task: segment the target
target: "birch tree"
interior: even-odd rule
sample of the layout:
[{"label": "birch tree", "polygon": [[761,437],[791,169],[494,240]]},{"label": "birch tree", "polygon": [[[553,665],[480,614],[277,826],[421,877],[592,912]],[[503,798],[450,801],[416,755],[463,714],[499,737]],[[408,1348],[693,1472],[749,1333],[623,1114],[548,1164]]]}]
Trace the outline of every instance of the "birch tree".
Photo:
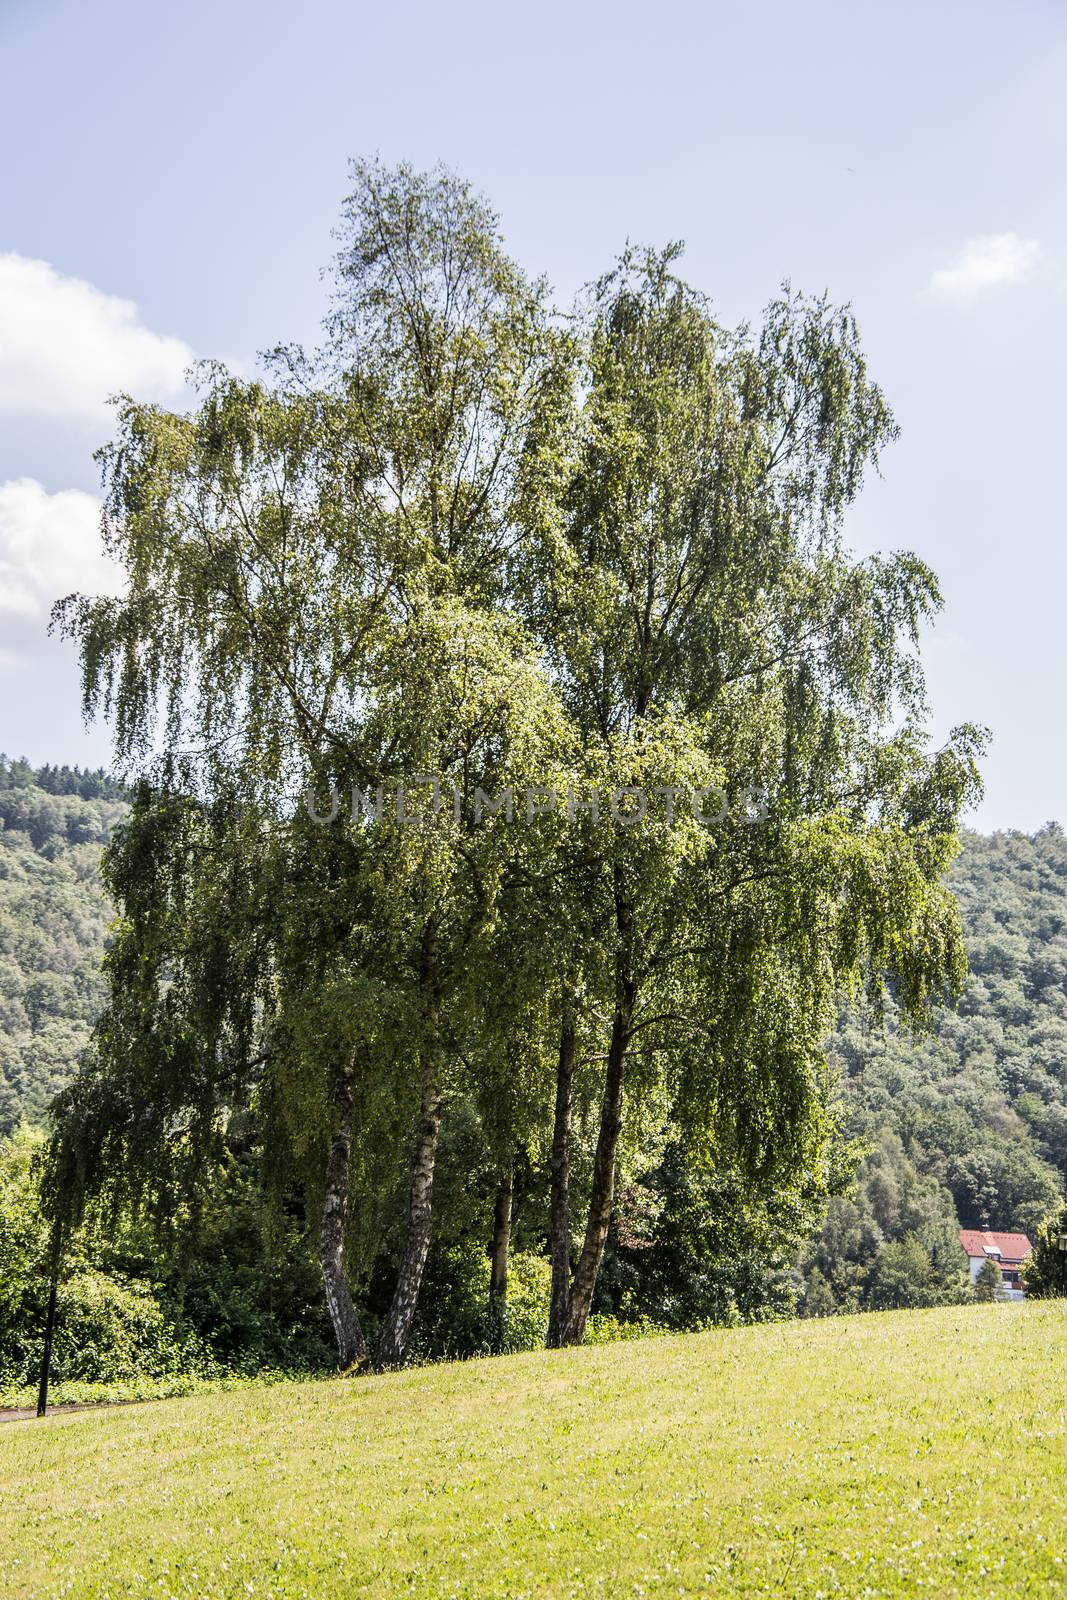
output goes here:
[{"label": "birch tree", "polygon": [[[201,404],[187,417],[123,399],[115,441],[103,451],[105,545],[127,576],[119,597],[71,597],[57,608],[57,623],[81,646],[85,708],[111,717],[118,765],[156,788],[131,849],[166,837],[156,825],[175,790],[210,817],[252,815],[272,860],[305,795],[418,787],[422,776],[484,778],[518,748],[531,679],[514,627],[495,615],[514,542],[524,440],[555,357],[540,284],[530,283],[502,252],[494,214],[457,178],[358,165],[342,219],[327,342],[317,357],[281,348],[267,362],[267,382],[243,382],[216,365],[201,371]],[[394,966],[384,989],[411,1024],[419,1093],[411,1140],[409,1224],[394,1303],[376,1354],[382,1364],[401,1359],[420,1284],[431,1222],[433,1167],[443,1099],[445,970],[463,966],[454,944],[487,911],[489,889],[457,830],[436,829],[426,853],[395,835],[386,853],[396,870],[386,885],[364,832],[326,893],[349,900],[333,910],[336,929],[357,928],[365,956],[377,928],[388,929]],[[342,1363],[362,1357],[364,1343],[342,1278],[356,1073],[381,1029],[327,1026],[316,1056],[325,1182],[321,1259]],[[276,962],[294,943],[283,919],[268,930],[269,1006],[244,993],[224,1003],[241,1009],[240,1047],[250,1051],[248,1018],[276,1018],[276,1032],[253,1050],[276,1063],[278,1039],[306,1038],[286,1010],[289,972]],[[381,997],[380,964],[326,944],[322,994]],[[137,1022],[118,993],[100,1038],[108,1061],[131,1050]],[[188,1035],[209,1060],[221,1054],[210,1013]],[[161,859],[153,876],[162,896],[188,854]],[[152,920],[128,919],[134,950]],[[210,1121],[212,1095],[206,1085],[196,1115]],[[113,963],[112,980],[121,990],[129,969]],[[65,1107],[75,1126],[77,1089]],[[414,985],[413,1007],[395,999]]]},{"label": "birch tree", "polygon": [[[574,387],[572,418],[545,443],[546,469],[564,484],[530,549],[526,603],[563,701],[579,730],[588,773],[662,797],[660,813],[624,830],[618,823],[589,830],[584,875],[598,890],[584,899],[598,926],[584,949],[601,963],[585,986],[601,1022],[602,1102],[591,1187],[571,1269],[566,1126],[576,1038],[576,993],[561,1006],[553,1151],[553,1344],[582,1339],[608,1230],[627,1094],[639,1072],[669,1072],[678,1107],[770,1180],[777,1163],[813,1159],[821,1131],[821,1046],[840,990],[892,981],[914,1019],[963,971],[958,916],[941,877],[955,850],[958,809],[975,793],[978,734],[965,727],[935,756],[926,755],[919,628],[941,603],[934,574],[911,553],[857,562],[843,545],[843,516],[896,430],[884,396],[869,376],[851,313],[787,292],[770,307],[758,333],[719,328],[702,297],[677,277],[677,249],[630,253],[591,291],[583,320],[584,371]],[[709,795],[717,826],[697,824],[685,796]]]}]

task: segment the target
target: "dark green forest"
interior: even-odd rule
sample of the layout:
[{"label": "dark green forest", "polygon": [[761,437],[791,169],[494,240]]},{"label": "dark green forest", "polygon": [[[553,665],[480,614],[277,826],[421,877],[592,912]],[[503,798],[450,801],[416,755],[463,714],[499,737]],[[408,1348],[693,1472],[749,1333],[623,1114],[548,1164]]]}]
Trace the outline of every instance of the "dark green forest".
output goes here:
[{"label": "dark green forest", "polygon": [[[826,1052],[840,1089],[839,1131],[833,1168],[818,1186],[763,1192],[682,1150],[677,1130],[645,1120],[642,1145],[628,1157],[598,1290],[591,1334],[939,1302],[962,1296],[958,1225],[1035,1231],[1062,1195],[1067,1177],[1067,837],[1052,823],[1034,835],[968,833],[951,878],[965,927],[970,973],[958,1007],[939,1011],[933,1033],[918,1038],[902,1028],[891,998],[883,1020],[847,1011]],[[33,1212],[30,1157],[53,1095],[69,1080],[104,994],[99,969],[112,912],[99,880],[99,851],[128,809],[121,790],[103,774],[0,763],[0,1129],[2,1154],[0,1360],[6,1382],[29,1380],[45,1283],[46,1226]],[[163,1252],[153,1231],[134,1221],[85,1235],[67,1278],[68,1374],[86,1380],[177,1372],[327,1366],[331,1333],[321,1302],[314,1241],[295,1188],[279,1209],[266,1200],[253,1123],[235,1117],[200,1217],[187,1219]],[[438,1217],[413,1355],[464,1354],[492,1343],[486,1310],[493,1174],[483,1167],[475,1106],[458,1106],[446,1126],[438,1187]],[[509,1343],[538,1343],[547,1305],[546,1174],[535,1150],[516,1171]],[[365,1262],[369,1305],[382,1313],[400,1222],[400,1203],[376,1232],[377,1259]],[[587,1126],[575,1162],[588,1162],[591,1135]]]}]

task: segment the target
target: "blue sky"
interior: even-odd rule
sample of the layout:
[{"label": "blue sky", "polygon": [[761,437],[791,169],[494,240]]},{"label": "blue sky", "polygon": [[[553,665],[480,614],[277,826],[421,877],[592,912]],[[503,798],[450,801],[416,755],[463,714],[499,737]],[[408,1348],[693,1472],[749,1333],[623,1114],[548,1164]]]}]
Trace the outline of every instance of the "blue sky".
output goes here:
[{"label": "blue sky", "polygon": [[184,361],[210,354],[251,366],[256,350],[286,339],[314,340],[325,300],[321,277],[351,155],[450,163],[494,199],[511,248],[529,268],[546,271],[564,302],[627,240],[687,240],[687,269],[727,322],[756,316],[781,279],[854,302],[875,374],[887,390],[904,432],[856,509],[850,537],[857,551],[913,547],[939,571],[948,604],[927,648],[936,735],[965,718],[993,728],[981,826],[1032,828],[1067,813],[1067,763],[1060,723],[1067,659],[1061,374],[1066,368],[1067,9],[1060,3],[790,3],[439,5],[202,3],[159,9],[118,0],[0,0],[0,145],[7,155],[0,190],[0,748],[39,760],[108,761],[107,729],[81,729],[74,660],[43,632],[53,596],[108,581],[96,548],[93,450],[109,433],[105,396],[115,387],[178,402]]}]

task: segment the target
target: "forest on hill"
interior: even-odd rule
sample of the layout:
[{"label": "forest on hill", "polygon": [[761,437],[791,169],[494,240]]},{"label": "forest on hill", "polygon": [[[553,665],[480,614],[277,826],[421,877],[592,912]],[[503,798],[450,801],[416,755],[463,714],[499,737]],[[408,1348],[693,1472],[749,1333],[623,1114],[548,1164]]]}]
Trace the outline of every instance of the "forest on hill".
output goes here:
[{"label": "forest on hill", "polygon": [[[1067,1185],[1067,836],[1052,823],[1034,835],[968,833],[950,878],[964,918],[970,973],[958,1008],[939,1011],[934,1032],[918,1038],[902,1027],[891,1000],[883,1023],[847,1011],[827,1050],[842,1095],[839,1162],[831,1196],[752,1194],[731,1177],[683,1161],[668,1126],[632,1157],[620,1192],[597,1300],[599,1316],[621,1325],[679,1326],[773,1315],[937,1303],[960,1294],[959,1225],[1034,1231]],[[100,964],[112,912],[99,878],[99,852],[128,809],[120,788],[99,775],[6,761],[0,763],[0,1135],[7,1136],[7,1205],[27,1173],[15,1128],[43,1129],[49,1100],[69,1080],[103,998]],[[330,1333],[318,1303],[313,1240],[295,1201],[279,1226],[262,1209],[255,1142],[246,1125],[233,1126],[228,1161],[201,1220],[200,1266],[180,1251],[165,1261],[136,1228],[96,1252],[90,1266],[121,1285],[147,1283],[176,1326],[217,1360],[295,1363],[327,1360]],[[417,1345],[427,1353],[474,1348],[483,1340],[486,1251],[480,1197],[491,1198],[491,1174],[477,1172],[476,1110],[460,1107],[448,1130],[440,1175],[440,1209]],[[536,1328],[545,1296],[543,1176],[531,1167],[516,1174],[515,1340],[525,1315]]]},{"label": "forest on hill", "polygon": [[956,1229],[960,1226],[1027,1232],[1033,1239],[1039,1221],[1055,1207],[1067,1181],[1067,836],[1052,822],[1036,833],[963,834],[963,850],[949,878],[962,911],[970,973],[957,1008],[940,1010],[933,1033],[918,1039],[903,1031],[891,1004],[882,1029],[847,1014],[829,1045],[829,1058],[840,1074],[849,1132],[871,1148],[849,1196],[832,1197],[818,1246],[806,1254],[809,1306],[821,1310],[934,1299],[958,1269]]},{"label": "forest on hill", "polygon": [[0,1134],[10,1133],[21,1119],[33,1125],[43,1124],[49,1102],[69,1079],[104,998],[100,967],[107,927],[114,914],[99,883],[100,852],[126,809],[120,788],[102,774],[49,766],[35,770],[26,763],[0,756]]}]

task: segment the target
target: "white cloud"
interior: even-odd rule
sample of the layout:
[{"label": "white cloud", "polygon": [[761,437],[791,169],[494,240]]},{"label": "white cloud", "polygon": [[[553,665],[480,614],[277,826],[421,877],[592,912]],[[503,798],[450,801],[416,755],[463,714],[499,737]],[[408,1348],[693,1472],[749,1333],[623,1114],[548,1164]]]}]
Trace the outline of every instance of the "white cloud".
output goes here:
[{"label": "white cloud", "polygon": [[72,489],[50,494],[34,479],[24,478],[0,483],[0,615],[6,623],[44,620],[56,600],[75,590],[91,593],[114,592],[120,580],[119,570],[103,553],[100,535],[100,501],[92,495]]},{"label": "white cloud", "polygon": [[987,289],[1021,283],[1031,276],[1041,256],[1040,242],[1034,239],[1024,239],[1013,232],[976,236],[965,242],[952,265],[934,272],[928,284],[928,292],[936,297],[969,304]]},{"label": "white cloud", "polygon": [[10,253],[0,254],[0,411],[106,420],[108,396],[123,390],[149,400],[176,396],[183,388],[183,372],[195,357],[181,339],[159,335],[141,324],[135,303],[103,292],[85,281],[64,276],[46,262]]}]

